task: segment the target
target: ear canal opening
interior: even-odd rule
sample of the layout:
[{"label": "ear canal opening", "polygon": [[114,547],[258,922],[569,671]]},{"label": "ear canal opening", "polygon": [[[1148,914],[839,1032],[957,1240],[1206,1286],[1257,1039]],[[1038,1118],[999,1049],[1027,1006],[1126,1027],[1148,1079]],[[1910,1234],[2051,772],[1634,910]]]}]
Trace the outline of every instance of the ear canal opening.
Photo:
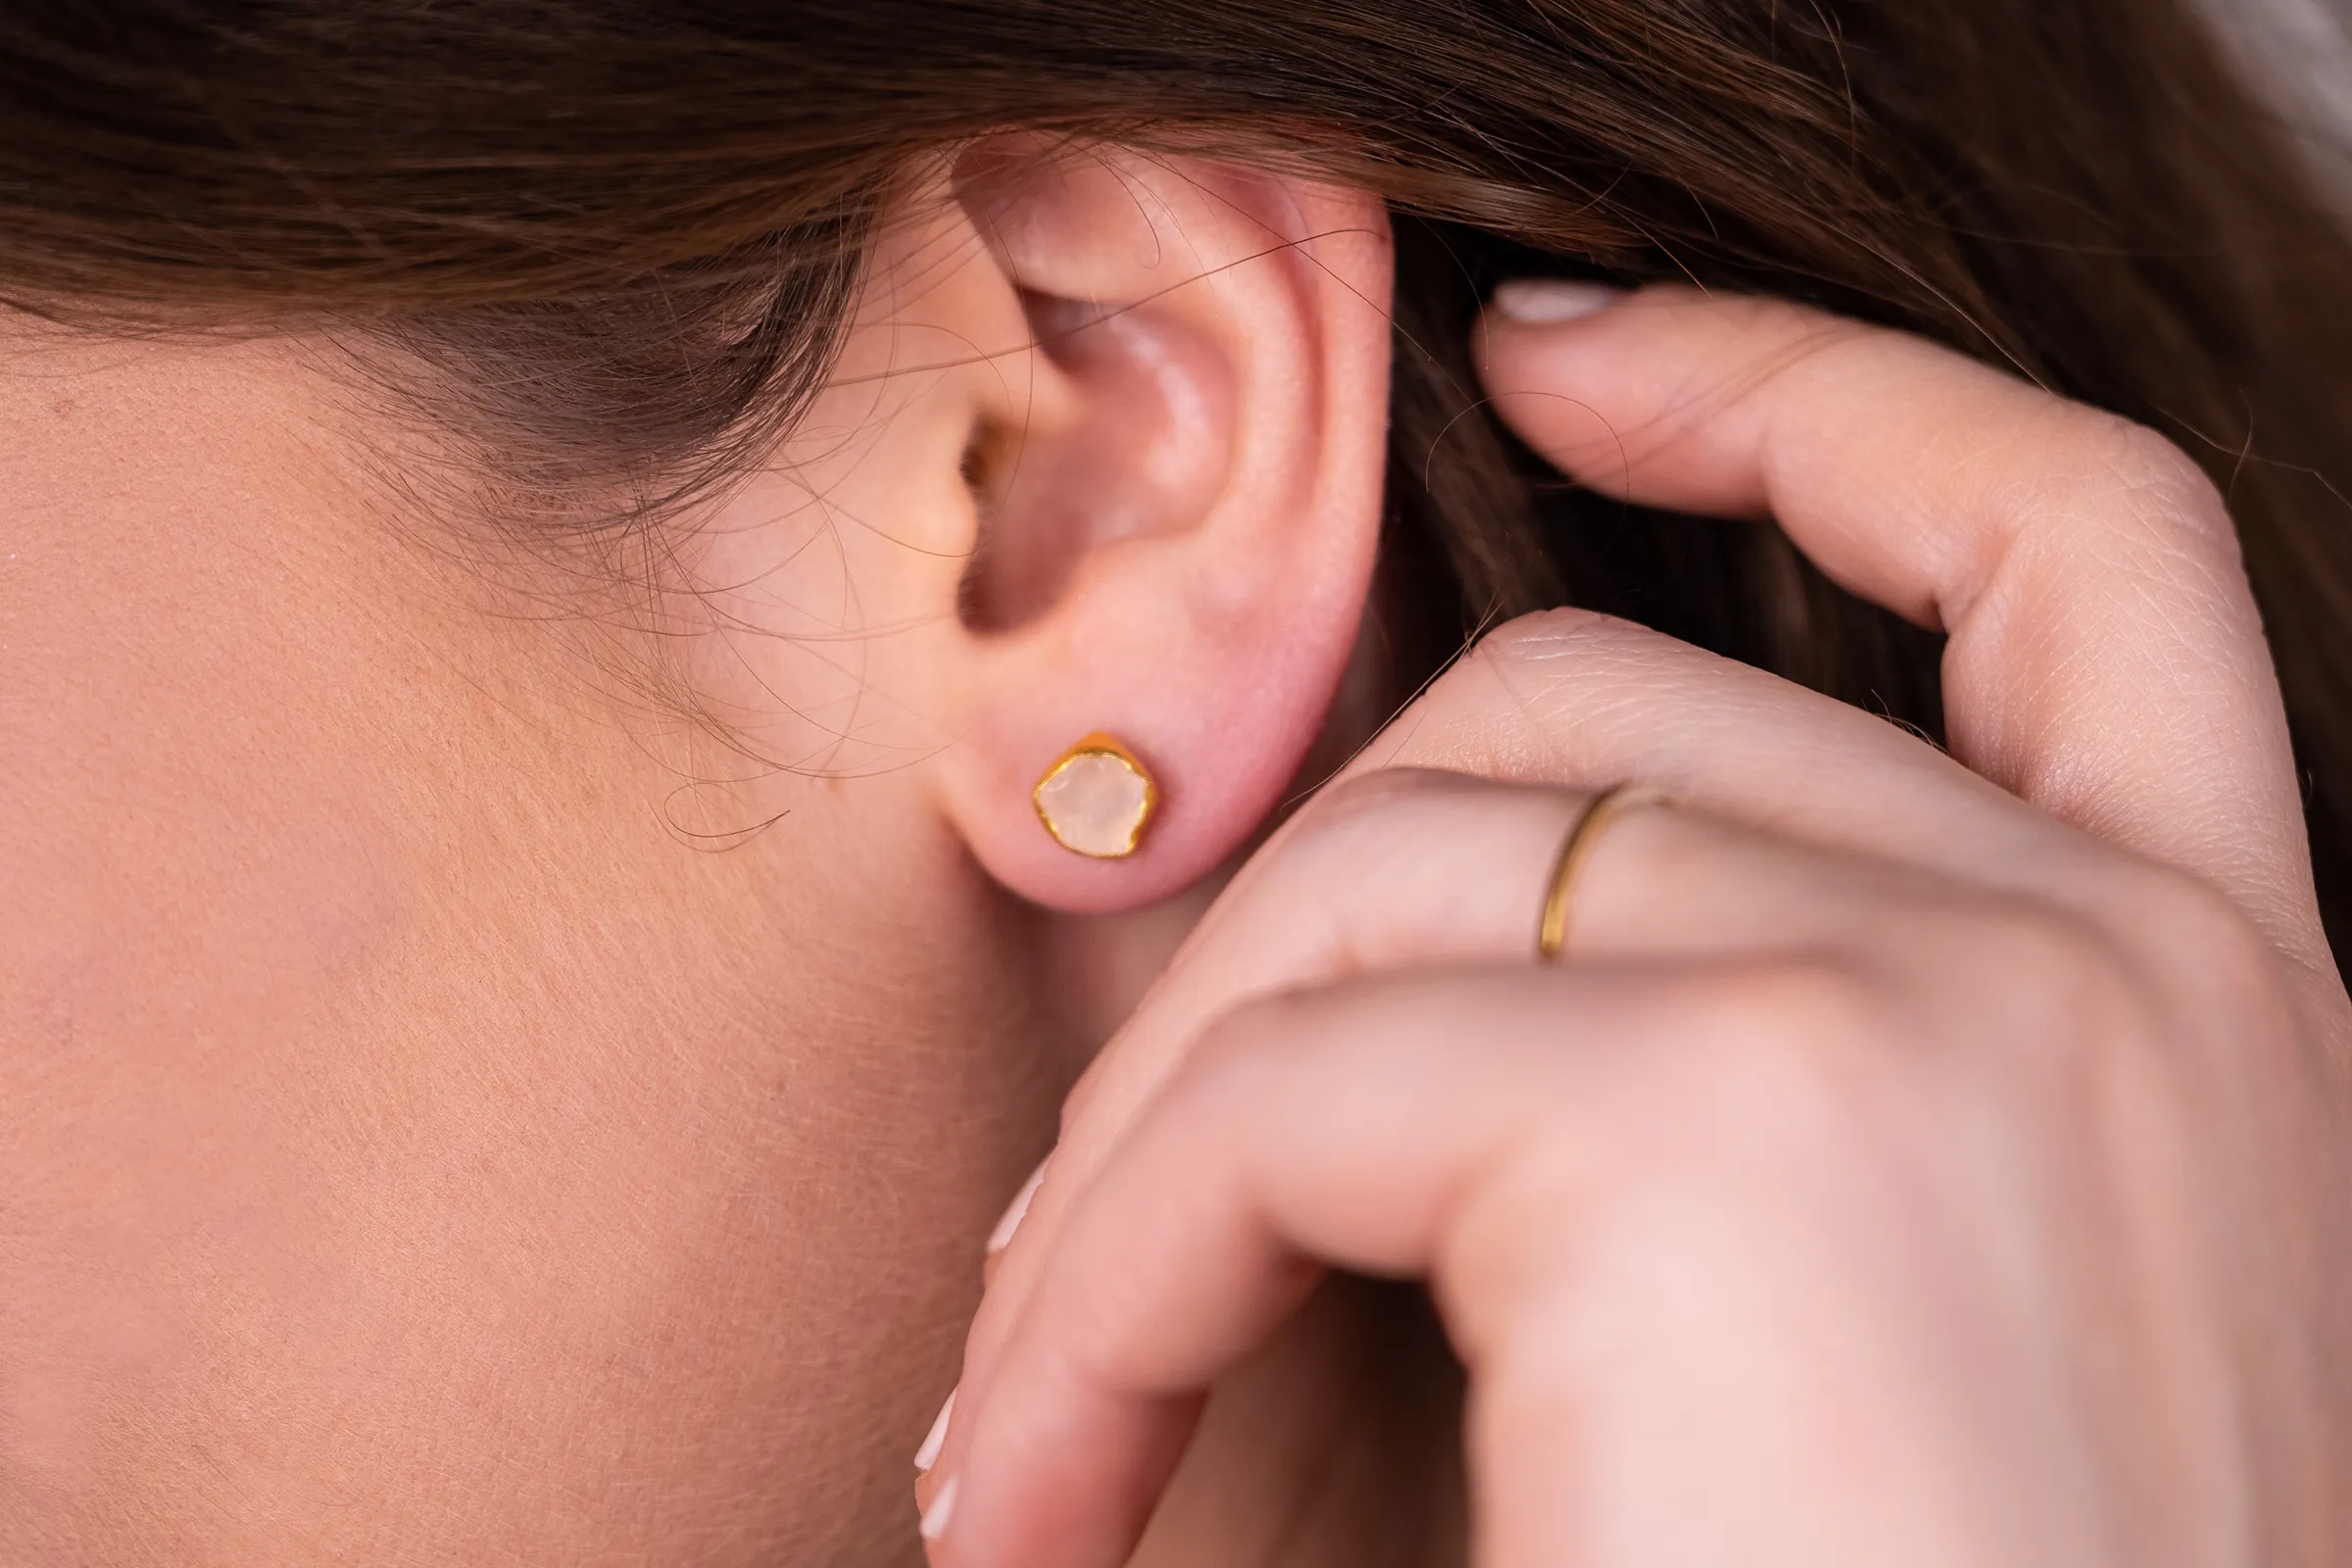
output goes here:
[{"label": "ear canal opening", "polygon": [[956,584],[956,612],[961,626],[977,635],[1013,633],[1049,612],[1066,587],[1084,543],[1069,521],[1021,498],[1022,514],[1015,528],[1005,510],[1023,465],[1049,461],[1034,449],[1024,429],[990,422],[975,429],[960,467],[973,502],[976,524],[973,548]]},{"label": "ear canal opening", "polygon": [[1002,481],[1001,466],[1005,454],[1005,435],[994,421],[983,421],[974,427],[959,464],[960,478],[972,501],[976,522],[972,549],[956,583],[956,608],[959,624],[977,635],[1010,628],[1002,625],[986,588],[991,548],[995,536],[994,496]]}]

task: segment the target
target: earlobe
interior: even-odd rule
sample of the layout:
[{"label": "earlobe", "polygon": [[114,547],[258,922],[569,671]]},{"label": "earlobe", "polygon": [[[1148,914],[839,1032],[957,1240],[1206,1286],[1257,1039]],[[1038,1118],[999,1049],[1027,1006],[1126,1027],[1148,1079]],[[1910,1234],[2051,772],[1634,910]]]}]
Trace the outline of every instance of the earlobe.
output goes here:
[{"label": "earlobe", "polygon": [[1020,402],[982,421],[970,467],[980,536],[964,577],[951,687],[958,739],[937,761],[942,808],[989,872],[1028,900],[1069,910],[1107,910],[1154,901],[1199,878],[1231,855],[1274,808],[1316,737],[1355,640],[1377,545],[1386,433],[1390,252],[1385,209],[1368,195],[1208,163],[1093,147],[1037,161],[1019,144],[986,144],[959,163],[955,186],[975,237],[1032,332]]}]

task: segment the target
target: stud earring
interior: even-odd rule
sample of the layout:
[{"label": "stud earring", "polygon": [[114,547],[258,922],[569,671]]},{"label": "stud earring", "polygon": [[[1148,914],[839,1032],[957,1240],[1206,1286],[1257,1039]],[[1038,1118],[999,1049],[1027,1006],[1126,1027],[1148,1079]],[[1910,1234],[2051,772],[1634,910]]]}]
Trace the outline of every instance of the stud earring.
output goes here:
[{"label": "stud earring", "polygon": [[1134,753],[1113,736],[1099,731],[1083,738],[1049,768],[1032,793],[1037,815],[1049,833],[1065,849],[1092,858],[1119,858],[1134,853],[1158,805],[1159,793],[1155,779]]}]

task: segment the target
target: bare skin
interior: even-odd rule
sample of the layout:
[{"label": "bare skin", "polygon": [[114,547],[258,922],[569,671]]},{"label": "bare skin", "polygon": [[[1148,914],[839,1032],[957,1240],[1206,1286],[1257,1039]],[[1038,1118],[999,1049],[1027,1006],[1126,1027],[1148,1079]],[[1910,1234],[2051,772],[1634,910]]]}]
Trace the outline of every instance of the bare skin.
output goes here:
[{"label": "bare skin", "polygon": [[[1921,343],[1778,305],[1664,289],[1615,301],[1559,289],[1536,315],[1490,318],[1489,385],[1529,442],[1585,481],[1656,505],[1776,519],[1839,581],[1950,634],[1943,676],[1953,753],[1793,686],[1608,618],[1564,611],[1505,628],[1421,701],[1250,863],[1069,1102],[1061,1145],[990,1287],[942,1453],[922,1487],[934,1561],[948,1568],[1107,1568],[1126,1557],[1205,1390],[1332,1266],[1427,1280],[1468,1371],[1473,1560],[1484,1568],[1681,1564],[2315,1564],[2338,1561],[2352,1531],[2344,1495],[2352,1283],[2343,1252],[2352,1015],[2317,918],[2284,717],[2221,497],[2161,440]],[[1550,854],[1602,786],[1631,777],[1673,792],[1611,828],[1574,885],[1569,961],[1536,964],[1531,930]]]},{"label": "bare skin", "polygon": [[[836,378],[772,466],[678,534],[681,577],[595,586],[461,516],[416,514],[385,479],[446,458],[356,387],[333,345],[307,339],[112,338],[14,319],[0,333],[0,1558],[13,1563],[908,1563],[920,1557],[905,1478],[980,1289],[981,1239],[1050,1141],[1063,1092],[1197,914],[1196,885],[1243,843],[1311,746],[1353,645],[1354,587],[1370,560],[1386,339],[1374,308],[1386,281],[1376,203],[1335,195],[1374,236],[1322,246],[1333,299],[1266,270],[1138,317],[1137,350],[1058,370],[1038,354],[1007,270],[935,172],[909,189]],[[1173,556],[1206,555],[1325,479],[1319,462],[1349,474],[1313,545],[1335,558],[1314,657],[1277,717],[1224,742],[1261,756],[1246,799],[1191,782],[1216,757],[1174,757],[1169,724],[1012,667],[1070,615],[1151,624],[1104,594],[1164,597]],[[1020,900],[1068,894],[1062,851],[1018,840],[992,877],[968,848],[975,774],[1032,769],[1003,736],[1053,749],[1102,723],[1153,745],[1184,807],[1167,837],[1083,918]],[[1188,1540],[1224,1561],[1293,1531],[1298,1499],[1331,1484],[1332,1422],[1234,1467],[1265,1494],[1238,1505],[1213,1482]],[[955,612],[983,514],[1005,556],[1089,588],[999,582],[1031,630],[975,634]],[[1194,212],[1189,249],[1123,281],[1081,245],[1044,256],[1158,293],[1267,241],[1258,223],[1227,234]],[[1284,628],[1282,603],[1232,604],[1187,703]],[[1350,1361],[1349,1310],[1337,1303],[1267,1388],[1329,1387]],[[1150,462],[1097,464],[1084,495],[1012,480],[1024,430],[1034,475],[1056,441]],[[1086,215],[1117,187],[1047,194],[1034,225],[1109,233],[1110,269],[1138,270],[1132,233]],[[1298,335],[1322,332],[1355,360],[1339,405],[1298,374]],[[649,673],[678,680],[727,736],[715,742],[645,692]],[[983,801],[996,839],[1037,830],[1023,781]],[[1221,355],[1244,329],[1293,384],[1264,390]],[[1004,462],[1002,493],[974,496],[963,460],[976,447]],[[1246,395],[1264,441],[1237,431],[1209,394]],[[1130,531],[1098,546],[1067,520],[1117,514]],[[1311,417],[1349,431],[1339,455],[1294,435]],[[1141,671],[1096,668],[1114,687],[1167,691]],[[1269,596],[1297,566],[1277,552],[1256,576]],[[1102,557],[1161,550],[1135,573]]]},{"label": "bare skin", "polygon": [[[916,1562],[907,1467],[980,1299],[982,1238],[1054,1135],[1069,1088],[1256,837],[1313,753],[1367,727],[1348,685],[1378,538],[1390,257],[1381,206],[1364,194],[1112,151],[1006,191],[947,166],[911,175],[834,380],[768,468],[675,532],[669,574],[595,590],[543,555],[485,544],[479,518],[406,513],[391,475],[438,455],[315,340],[114,339],[12,321],[0,344],[0,1557],[33,1563]],[[1396,1295],[1329,1288],[1284,1331],[1226,1336],[1177,1381],[1221,1389],[1138,1559],[1149,1564],[1441,1562],[1462,1543],[1448,1473],[1450,1368]],[[1660,694],[1674,656],[1602,629],[1534,706],[1457,680],[1375,760],[1511,779],[1435,786],[1439,819],[1464,819],[1458,789],[1504,790],[1465,818],[1552,842],[1598,770],[1657,773],[1737,832],[1802,840],[1769,871],[1836,905],[1844,861],[1664,746],[1721,670]],[[2244,956],[2245,996],[2280,1008],[2247,1102],[2301,1128],[2340,1024],[2266,731],[2217,748],[2239,771],[2187,792],[2256,802],[2270,838],[2170,846],[2124,830],[2180,816],[2144,790],[2047,800],[1998,751],[1964,755],[2087,844],[2080,892],[2159,860]],[[1372,1040],[1339,1016],[1249,1011],[1266,987],[1327,980],[1309,961],[1244,975],[1203,942],[1071,1103],[1067,1143],[979,1318],[980,1382],[1026,1304],[1117,1273],[1118,1187],[1090,1229],[1083,1200],[1217,1017],[1234,1042]],[[1163,1478],[1170,1428],[1126,1410],[1093,1469],[989,1481],[961,1418],[932,1478],[973,1478],[947,1562],[985,1562],[1019,1485],[1076,1474],[1033,1519],[1073,1563],[1122,1551]],[[1080,861],[1042,834],[1027,788],[1062,746],[1101,727],[1136,745],[1167,789],[1167,814],[1131,860]],[[1467,878],[1438,949],[1533,918],[1525,855]],[[1505,1002],[1520,1035],[1586,1000],[1530,988],[1524,955],[1479,952],[1456,1016]],[[1528,1463],[1473,1471],[1485,1516],[1520,1520],[1578,1461],[1513,1444]],[[1177,1146],[1195,1153],[1179,1184],[1233,1196],[1233,1128],[1197,1125],[1137,1165],[1130,1200]],[[2292,1139],[2225,1172],[2275,1212],[2299,1216]],[[1347,1252],[1284,1231],[1283,1257],[1421,1272],[1426,1255]],[[1937,758],[1921,821],[2000,792]],[[1171,1232],[1214,1274],[1234,1210],[1207,1204]],[[1518,384],[1598,397],[1577,368],[1665,363],[1574,354]],[[2081,710],[2088,734],[2145,731],[2123,684]],[[1264,1281],[1241,1268],[1211,1305],[1266,1328]],[[1289,925],[1384,905],[1323,878]],[[2258,644],[2226,605],[2216,642],[2267,693]],[[1304,831],[1275,841],[1226,907],[1263,898]],[[1845,722],[1773,701],[1747,710],[1807,740]],[[1754,750],[1712,723],[1691,744],[1738,775]],[[1984,890],[1930,865],[1928,900],[1975,911]],[[2328,1345],[2296,1281],[2264,1280],[2283,1315]],[[1591,432],[1523,425],[1576,472]],[[1620,752],[1585,752],[1599,714],[1638,711]],[[1166,1298],[1144,1294],[1123,1325],[1166,1345]],[[1900,1291],[1860,1296],[1867,1328],[1920,1307]],[[1547,1217],[1539,1203],[1494,1228],[1503,1259]],[[1408,1037],[1364,1094],[1410,1090]],[[695,695],[691,710],[646,700],[648,671]],[[2050,688],[1989,663],[1983,690]],[[2194,1306],[2209,1274],[2157,1277]],[[2162,1356],[2126,1390],[2175,1388]],[[1831,848],[1903,860],[1881,840]]]},{"label": "bare skin", "polygon": [[[1052,1023],[987,971],[1022,969],[1024,921],[933,833],[852,834],[839,790],[795,782],[790,804],[807,827],[708,854],[666,829],[659,807],[681,778],[641,744],[559,629],[480,612],[466,584],[391,537],[332,425],[318,372],[283,346],[125,349],[17,338],[5,397],[9,801],[0,828],[11,913],[0,941],[9,1396],[0,1554],[22,1563],[742,1559],[827,1543],[880,1552],[903,1505],[877,1465],[921,1419],[948,1320],[971,1291],[967,1240],[1021,1169],[1068,1068]],[[855,1006],[834,982],[852,960],[927,979]],[[814,906],[792,890],[849,883],[906,895]],[[927,959],[925,915],[964,934],[958,964]],[[838,1000],[827,1032],[798,1021],[818,983]],[[780,1474],[805,1489],[788,1511],[768,1501]],[[858,796],[887,819],[887,777]]]}]

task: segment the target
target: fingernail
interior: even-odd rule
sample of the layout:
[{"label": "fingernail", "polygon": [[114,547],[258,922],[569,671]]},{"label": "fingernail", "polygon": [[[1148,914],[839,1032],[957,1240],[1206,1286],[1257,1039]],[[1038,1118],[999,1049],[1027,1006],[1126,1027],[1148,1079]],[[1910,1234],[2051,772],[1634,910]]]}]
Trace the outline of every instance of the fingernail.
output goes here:
[{"label": "fingernail", "polygon": [[956,1495],[958,1477],[951,1476],[939,1489],[929,1505],[921,1512],[919,1528],[922,1539],[935,1542],[942,1536],[949,1525]]},{"label": "fingernail", "polygon": [[1625,291],[1602,284],[1584,280],[1538,278],[1507,280],[1495,286],[1490,298],[1491,309],[1520,324],[1537,325],[1559,324],[1598,313],[1625,298]]},{"label": "fingernail", "polygon": [[1042,1161],[1025,1182],[1006,1208],[988,1240],[985,1250],[986,1254],[994,1255],[1008,1247],[1024,1218],[1045,1175],[1051,1155],[1047,1161]]},{"label": "fingernail", "polygon": [[927,1473],[937,1461],[945,1441],[955,1404],[956,1391],[952,1389],[914,1457],[914,1466],[918,1473]]}]

